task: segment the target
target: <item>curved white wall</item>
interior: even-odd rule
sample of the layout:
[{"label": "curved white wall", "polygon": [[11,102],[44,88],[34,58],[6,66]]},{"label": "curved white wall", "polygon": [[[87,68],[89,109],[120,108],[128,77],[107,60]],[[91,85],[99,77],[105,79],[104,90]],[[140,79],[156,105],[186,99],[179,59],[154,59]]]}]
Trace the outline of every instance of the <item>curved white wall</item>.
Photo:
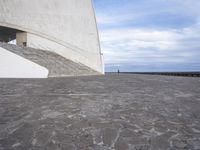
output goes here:
[{"label": "curved white wall", "polygon": [[[98,32],[96,26],[96,22],[91,0],[30,0],[2,0],[0,3],[0,25],[18,29],[22,30],[44,39],[52,42],[59,45],[58,49],[54,50],[65,57],[74,61],[82,63],[103,74],[103,66],[98,36]],[[65,52],[63,54],[63,48],[60,50],[59,47],[63,47]],[[45,47],[49,46],[44,44],[43,46]],[[76,59],[80,57],[80,59]],[[37,43],[34,44],[37,45]]]}]

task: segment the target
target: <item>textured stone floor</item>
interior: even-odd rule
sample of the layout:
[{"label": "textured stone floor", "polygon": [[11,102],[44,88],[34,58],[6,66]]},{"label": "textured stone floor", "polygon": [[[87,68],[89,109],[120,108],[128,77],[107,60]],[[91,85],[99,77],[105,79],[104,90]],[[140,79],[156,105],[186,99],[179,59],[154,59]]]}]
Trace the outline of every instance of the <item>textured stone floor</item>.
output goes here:
[{"label": "textured stone floor", "polygon": [[90,150],[173,150],[200,150],[200,78],[176,77],[161,76],[141,75],[120,75],[110,74],[102,77],[92,77],[45,79],[38,80],[24,79],[0,79],[0,150]]}]

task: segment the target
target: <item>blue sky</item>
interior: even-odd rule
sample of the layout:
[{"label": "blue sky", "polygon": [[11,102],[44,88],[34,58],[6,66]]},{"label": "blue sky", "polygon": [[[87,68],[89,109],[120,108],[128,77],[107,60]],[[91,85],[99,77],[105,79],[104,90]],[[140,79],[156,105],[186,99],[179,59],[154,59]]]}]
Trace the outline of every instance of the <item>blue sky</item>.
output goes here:
[{"label": "blue sky", "polygon": [[106,71],[115,71],[119,69],[122,71],[200,71],[200,0],[94,0],[94,2],[99,30],[102,50],[104,54],[105,65]]}]

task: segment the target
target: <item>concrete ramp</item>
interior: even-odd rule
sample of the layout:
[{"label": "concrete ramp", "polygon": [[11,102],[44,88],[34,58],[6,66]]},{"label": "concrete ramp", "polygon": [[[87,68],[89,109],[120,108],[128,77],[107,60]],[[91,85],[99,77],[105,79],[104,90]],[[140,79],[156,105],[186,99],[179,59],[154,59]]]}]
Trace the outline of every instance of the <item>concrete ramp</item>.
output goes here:
[{"label": "concrete ramp", "polygon": [[0,47],[0,52],[1,50],[0,57],[0,78],[47,78],[48,76],[48,71],[46,68],[39,65],[24,58],[8,51],[7,50]]},{"label": "concrete ramp", "polygon": [[0,47],[1,47],[9,51],[26,59],[39,65],[40,66],[47,68],[49,72],[48,77],[56,77],[75,76],[95,75],[99,74],[99,73],[84,65],[79,63],[76,63],[61,56],[55,53],[43,50],[19,46],[14,45],[5,43],[0,43]]}]

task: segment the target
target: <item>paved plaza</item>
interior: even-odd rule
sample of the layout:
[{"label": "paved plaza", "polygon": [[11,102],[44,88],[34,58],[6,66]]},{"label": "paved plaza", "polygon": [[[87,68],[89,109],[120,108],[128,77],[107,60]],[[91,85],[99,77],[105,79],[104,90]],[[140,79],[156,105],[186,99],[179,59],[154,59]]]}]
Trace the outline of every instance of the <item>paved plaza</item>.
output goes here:
[{"label": "paved plaza", "polygon": [[104,76],[77,77],[61,78],[37,79],[0,79],[0,150],[185,150],[200,150],[200,78],[148,75],[114,74],[108,74]]}]

